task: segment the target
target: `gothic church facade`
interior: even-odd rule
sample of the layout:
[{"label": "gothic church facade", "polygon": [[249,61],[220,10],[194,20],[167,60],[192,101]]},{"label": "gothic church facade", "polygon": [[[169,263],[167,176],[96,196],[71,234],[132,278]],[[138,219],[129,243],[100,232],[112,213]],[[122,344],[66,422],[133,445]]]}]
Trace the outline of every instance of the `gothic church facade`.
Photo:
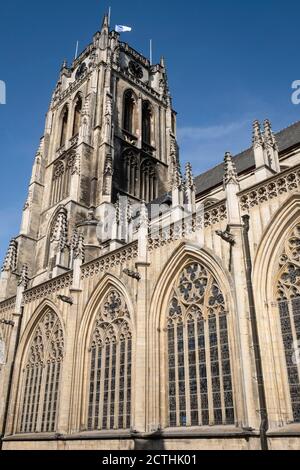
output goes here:
[{"label": "gothic church facade", "polygon": [[164,60],[154,66],[110,30],[105,16],[101,31],[93,36],[93,41],[71,65],[63,64],[46,119],[45,131],[35,158],[19,236],[11,240],[2,269],[0,284],[0,428],[2,449],[239,449],[300,449],[300,122],[274,134],[269,121],[253,123],[253,143],[249,149],[234,157],[226,152],[224,163],[195,178],[189,163],[182,177],[176,140],[176,114],[173,109]]}]

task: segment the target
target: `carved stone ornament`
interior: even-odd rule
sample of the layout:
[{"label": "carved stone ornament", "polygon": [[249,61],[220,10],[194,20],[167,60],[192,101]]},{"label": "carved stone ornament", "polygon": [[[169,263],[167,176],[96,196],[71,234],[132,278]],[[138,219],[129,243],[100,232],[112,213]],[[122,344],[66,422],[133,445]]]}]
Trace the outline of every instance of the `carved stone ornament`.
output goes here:
[{"label": "carved stone ornament", "polygon": [[82,62],[79,66],[77,70],[75,75],[75,79],[77,80],[87,71],[87,67],[85,62]]},{"label": "carved stone ornament", "polygon": [[280,269],[278,277],[277,292],[277,296],[278,300],[289,300],[300,295],[300,224],[298,224],[291,232],[285,244],[284,250],[279,261]]}]

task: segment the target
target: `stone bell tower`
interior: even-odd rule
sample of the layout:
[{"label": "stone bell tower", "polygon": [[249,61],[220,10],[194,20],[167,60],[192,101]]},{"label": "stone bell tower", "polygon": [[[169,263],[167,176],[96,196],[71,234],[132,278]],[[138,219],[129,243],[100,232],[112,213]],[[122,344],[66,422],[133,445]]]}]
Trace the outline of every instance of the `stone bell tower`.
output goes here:
[{"label": "stone bell tower", "polygon": [[118,33],[109,30],[108,19],[105,15],[101,30],[94,35],[92,43],[70,64],[63,63],[46,118],[45,130],[34,161],[27,199],[24,208],[20,233],[10,243],[3,267],[0,284],[0,300],[15,295],[24,265],[28,268],[29,286],[37,285],[72,268],[77,259],[88,261],[101,255],[104,249],[97,237],[97,225],[104,220],[108,205],[116,204],[119,195],[125,195],[133,202],[143,201],[150,202],[169,190],[176,142],[176,114],[172,108],[164,59],[154,66],[148,60],[121,40]]}]

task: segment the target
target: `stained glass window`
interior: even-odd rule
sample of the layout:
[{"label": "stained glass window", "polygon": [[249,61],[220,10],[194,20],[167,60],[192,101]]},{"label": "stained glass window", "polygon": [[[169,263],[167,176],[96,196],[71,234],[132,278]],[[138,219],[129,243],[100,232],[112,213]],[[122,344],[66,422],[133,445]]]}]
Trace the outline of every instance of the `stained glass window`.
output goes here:
[{"label": "stained glass window", "polygon": [[61,367],[63,358],[64,344],[62,326],[55,312],[48,308],[36,328],[30,347],[26,365],[24,370],[22,406],[21,413],[20,432],[24,433],[45,432],[54,432],[56,428]]},{"label": "stained glass window", "polygon": [[223,295],[216,281],[204,266],[194,262],[186,267],[175,282],[169,306],[167,331],[168,353],[168,388],[169,410],[169,426],[173,427],[186,426],[197,426],[234,424],[234,410],[228,332],[227,314]]},{"label": "stained glass window", "polygon": [[88,418],[88,430],[125,429],[130,428],[131,408],[131,374],[132,352],[132,341],[128,308],[122,296],[116,290],[111,290],[107,295],[101,305],[94,328],[90,354],[90,372]]},{"label": "stained glass window", "polygon": [[300,357],[299,353],[300,345],[300,225],[297,225],[291,232],[285,244],[284,250],[279,262],[280,268],[278,277],[277,292],[281,329],[285,355],[290,394],[291,405],[293,414],[293,420],[300,423]]}]

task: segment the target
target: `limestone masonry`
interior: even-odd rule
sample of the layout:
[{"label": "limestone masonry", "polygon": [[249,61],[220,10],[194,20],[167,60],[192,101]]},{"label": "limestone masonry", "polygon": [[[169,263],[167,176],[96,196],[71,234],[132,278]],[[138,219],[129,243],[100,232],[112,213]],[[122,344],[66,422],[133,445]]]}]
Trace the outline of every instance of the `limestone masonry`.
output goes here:
[{"label": "limestone masonry", "polygon": [[0,283],[0,426],[2,449],[300,449],[300,121],[274,135],[270,122],[254,122],[252,147],[235,157],[227,152],[223,163],[194,179],[190,163],[182,176],[176,137],[176,113],[173,109],[164,58],[156,66],[121,40],[118,33],[110,31],[106,16],[100,31],[94,35],[93,41],[71,65],[63,63],[46,118],[45,131],[36,154],[19,235],[11,240],[2,269]]}]

